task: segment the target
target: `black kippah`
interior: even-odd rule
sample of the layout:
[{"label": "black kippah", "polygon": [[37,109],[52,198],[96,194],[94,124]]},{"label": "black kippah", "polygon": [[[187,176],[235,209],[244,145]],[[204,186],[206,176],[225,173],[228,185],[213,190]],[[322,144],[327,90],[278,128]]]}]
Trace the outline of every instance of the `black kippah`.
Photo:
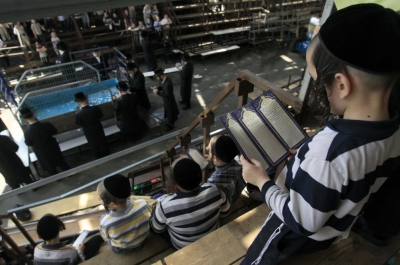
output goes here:
[{"label": "black kippah", "polygon": [[221,136],[216,140],[214,149],[215,153],[216,156],[222,161],[226,163],[227,163],[231,162],[238,153],[238,150],[233,140],[228,136]]},{"label": "black kippah", "polygon": [[131,194],[131,190],[130,183],[128,178],[122,175],[118,174],[105,178],[104,182],[104,186],[107,191],[113,196],[116,198],[121,199],[127,199]]},{"label": "black kippah", "polygon": [[60,230],[60,221],[54,216],[49,214],[44,216],[39,220],[39,221],[37,225],[37,233],[42,239],[46,241],[54,239],[58,234]]},{"label": "black kippah", "polygon": [[201,169],[199,165],[194,160],[186,158],[182,158],[184,159],[179,160],[173,168],[173,177],[176,183],[181,187],[186,190],[191,191],[197,188],[201,182],[202,178]]},{"label": "black kippah", "polygon": [[331,55],[350,66],[363,71],[375,74],[387,74],[400,71],[400,15],[393,11],[376,4],[357,4],[343,9],[333,13],[321,27],[319,34],[321,42],[324,47]]}]

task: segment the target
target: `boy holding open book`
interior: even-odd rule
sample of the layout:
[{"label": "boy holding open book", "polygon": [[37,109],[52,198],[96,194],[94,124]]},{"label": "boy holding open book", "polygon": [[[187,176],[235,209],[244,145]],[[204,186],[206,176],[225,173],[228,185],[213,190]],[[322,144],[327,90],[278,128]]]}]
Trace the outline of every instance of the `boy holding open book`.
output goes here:
[{"label": "boy holding open book", "polygon": [[290,257],[327,248],[335,241],[346,238],[357,217],[361,215],[371,195],[377,191],[387,179],[393,179],[393,173],[398,169],[400,160],[400,133],[398,120],[399,114],[395,111],[389,110],[388,104],[392,89],[400,73],[400,16],[393,11],[374,4],[360,4],[345,8],[334,13],[327,20],[309,46],[306,56],[311,75],[314,80],[317,95],[326,116],[331,114],[335,117],[326,122],[326,127],[305,142],[278,177],[281,181],[280,187],[272,182],[260,162],[251,158],[247,160],[241,156],[244,179],[260,188],[264,202],[273,210],[262,227],[241,264],[277,264]]}]

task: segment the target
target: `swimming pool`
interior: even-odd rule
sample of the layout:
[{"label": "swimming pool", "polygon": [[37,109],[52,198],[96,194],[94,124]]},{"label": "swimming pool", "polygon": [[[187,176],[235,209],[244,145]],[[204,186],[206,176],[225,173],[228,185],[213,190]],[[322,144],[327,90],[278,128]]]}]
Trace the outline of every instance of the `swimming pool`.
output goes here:
[{"label": "swimming pool", "polygon": [[[32,94],[23,101],[22,108],[27,107],[32,111],[39,120],[43,120],[49,118],[71,112],[75,112],[79,109],[78,105],[74,100],[74,93],[83,92],[88,97],[89,105],[98,105],[112,101],[112,95],[120,92],[115,88],[119,80],[115,79],[104,80],[99,83],[94,82],[83,86],[74,87],[60,90],[51,92],[45,94],[37,95]],[[25,122],[21,121],[22,125]]]}]

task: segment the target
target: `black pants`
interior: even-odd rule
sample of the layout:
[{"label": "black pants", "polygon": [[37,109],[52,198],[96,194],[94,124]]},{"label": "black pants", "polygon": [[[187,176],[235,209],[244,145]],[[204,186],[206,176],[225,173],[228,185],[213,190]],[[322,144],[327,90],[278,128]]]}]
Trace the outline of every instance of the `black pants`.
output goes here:
[{"label": "black pants", "polygon": [[386,238],[394,235],[398,233],[400,229],[400,167],[390,176],[376,193],[372,195],[365,208],[363,216],[369,228],[373,232],[374,236],[381,238]]},{"label": "black pants", "polygon": [[101,245],[104,241],[102,237],[99,235],[95,235],[85,243],[84,242],[85,248],[84,250],[85,260],[87,260],[91,258],[97,254]]}]

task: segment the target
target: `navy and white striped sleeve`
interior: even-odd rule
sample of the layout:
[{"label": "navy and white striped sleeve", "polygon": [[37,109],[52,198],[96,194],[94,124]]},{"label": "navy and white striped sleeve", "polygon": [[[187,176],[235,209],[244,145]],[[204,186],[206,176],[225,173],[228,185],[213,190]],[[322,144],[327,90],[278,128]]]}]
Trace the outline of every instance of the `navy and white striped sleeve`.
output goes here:
[{"label": "navy and white striped sleeve", "polygon": [[220,213],[220,218],[224,218],[228,216],[230,213],[230,204],[226,197],[225,193],[220,189],[219,189],[221,196],[222,201]]},{"label": "navy and white striped sleeve", "polygon": [[286,176],[292,178],[288,193],[270,181],[263,185],[262,191],[265,202],[275,213],[288,226],[294,231],[305,236],[309,236],[320,230],[337,210],[341,200],[341,190],[343,182],[343,175],[328,161],[314,157],[307,157],[301,163],[296,172],[292,172]]},{"label": "navy and white striped sleeve", "polygon": [[167,227],[166,223],[167,221],[166,217],[163,211],[162,204],[163,203],[159,202],[155,209],[153,214],[150,220],[150,224],[154,231],[158,233],[162,233]]}]

